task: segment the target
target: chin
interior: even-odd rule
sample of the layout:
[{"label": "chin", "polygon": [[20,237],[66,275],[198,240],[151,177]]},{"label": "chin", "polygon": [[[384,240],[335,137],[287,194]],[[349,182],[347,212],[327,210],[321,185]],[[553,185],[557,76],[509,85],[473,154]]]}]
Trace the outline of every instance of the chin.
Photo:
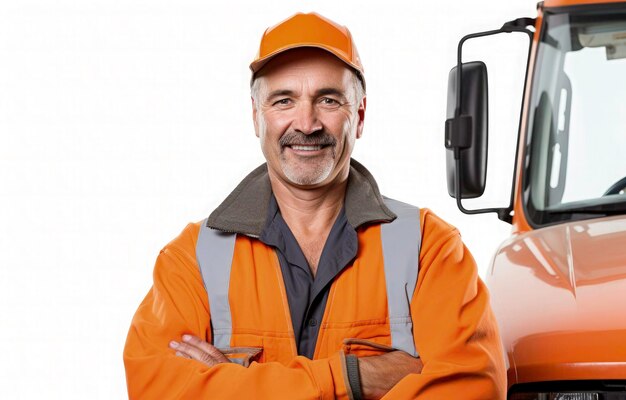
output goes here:
[{"label": "chin", "polygon": [[298,186],[316,186],[322,184],[329,176],[312,176],[292,175],[285,173],[286,178],[292,183]]},{"label": "chin", "polygon": [[283,174],[289,182],[299,186],[312,186],[319,185],[328,180],[328,178],[332,175],[334,164],[328,165],[319,165],[312,168],[292,167],[288,165],[282,165],[281,167]]}]

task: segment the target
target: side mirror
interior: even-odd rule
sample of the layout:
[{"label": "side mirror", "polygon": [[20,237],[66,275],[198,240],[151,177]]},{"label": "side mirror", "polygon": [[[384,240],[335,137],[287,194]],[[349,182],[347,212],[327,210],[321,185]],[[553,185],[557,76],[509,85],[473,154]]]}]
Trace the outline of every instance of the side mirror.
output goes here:
[{"label": "side mirror", "polygon": [[[445,125],[445,146],[447,150],[447,174],[448,194],[456,198],[457,206],[463,213],[472,214],[495,212],[501,220],[512,223],[513,196],[508,207],[500,208],[466,209],[462,203],[462,199],[479,197],[484,193],[486,182],[488,138],[488,100],[487,69],[485,64],[481,62],[462,63],[463,44],[470,39],[505,33],[517,32],[526,34],[529,39],[529,55],[534,33],[527,28],[535,25],[536,21],[530,18],[520,18],[507,22],[499,29],[466,35],[459,42],[457,52],[457,66],[451,70],[449,77],[447,109],[447,119]],[[525,68],[528,74],[528,62]]]},{"label": "side mirror", "polygon": [[[488,135],[488,90],[487,67],[482,61],[463,63],[461,68],[462,78],[460,91],[457,85],[458,66],[450,71],[448,83],[447,114],[445,139],[448,194],[452,197],[456,197],[455,177],[456,173],[460,173],[460,198],[479,198],[485,189],[487,165]],[[457,171],[456,158],[460,159],[460,171]],[[456,108],[460,102],[460,111]]]}]

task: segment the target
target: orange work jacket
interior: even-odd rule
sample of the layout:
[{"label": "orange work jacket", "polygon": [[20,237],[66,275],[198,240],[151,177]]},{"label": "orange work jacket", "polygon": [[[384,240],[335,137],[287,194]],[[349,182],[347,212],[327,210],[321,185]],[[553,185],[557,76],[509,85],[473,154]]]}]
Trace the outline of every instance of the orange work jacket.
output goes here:
[{"label": "orange work jacket", "polygon": [[[230,276],[229,299],[232,316],[231,356],[247,358],[245,365],[226,363],[209,367],[196,361],[176,356],[167,344],[188,332],[211,342],[210,307],[195,255],[200,223],[191,224],[161,251],[155,265],[153,286],[134,316],[124,352],[129,398],[134,399],[345,399],[350,397],[344,362],[345,355],[370,356],[390,350],[391,340],[381,240],[381,222],[393,219],[385,208],[373,178],[359,163],[352,162],[345,203],[348,220],[356,228],[359,248],[355,260],[338,275],[332,283],[312,360],[298,355],[281,269],[275,252],[256,238],[254,208],[263,206],[269,186],[266,169],[260,168],[247,177],[211,217],[227,224],[233,222],[228,210],[246,215],[246,225],[236,239]],[[419,213],[422,238],[417,285],[410,301],[414,343],[423,363],[422,373],[408,375],[389,391],[383,399],[504,399],[506,387],[504,359],[486,288],[477,275],[475,262],[461,240],[458,231],[425,208]],[[374,219],[360,224],[356,221],[364,214]]]}]

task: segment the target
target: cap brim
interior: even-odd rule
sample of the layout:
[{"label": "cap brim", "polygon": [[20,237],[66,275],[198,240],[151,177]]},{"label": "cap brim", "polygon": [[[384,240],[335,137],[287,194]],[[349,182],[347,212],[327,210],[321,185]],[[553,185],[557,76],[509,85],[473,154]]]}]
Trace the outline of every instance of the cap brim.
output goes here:
[{"label": "cap brim", "polygon": [[332,47],[317,43],[300,43],[289,46],[286,46],[275,51],[253,62],[249,66],[252,72],[253,76],[263,68],[268,62],[281,53],[298,48],[318,48],[327,51],[355,70],[361,75],[363,74],[362,68],[356,64],[352,63],[336,49]]}]

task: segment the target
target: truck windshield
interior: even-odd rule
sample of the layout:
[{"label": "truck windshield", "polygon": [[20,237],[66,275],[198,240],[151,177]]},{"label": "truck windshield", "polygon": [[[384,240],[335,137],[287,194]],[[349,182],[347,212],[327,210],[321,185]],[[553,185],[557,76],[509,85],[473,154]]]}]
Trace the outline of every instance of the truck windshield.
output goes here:
[{"label": "truck windshield", "polygon": [[537,55],[528,123],[524,188],[524,199],[528,215],[533,224],[541,225],[576,219],[594,218],[626,212],[626,8],[622,7],[601,13],[584,11],[579,8],[567,13],[546,13]]}]

